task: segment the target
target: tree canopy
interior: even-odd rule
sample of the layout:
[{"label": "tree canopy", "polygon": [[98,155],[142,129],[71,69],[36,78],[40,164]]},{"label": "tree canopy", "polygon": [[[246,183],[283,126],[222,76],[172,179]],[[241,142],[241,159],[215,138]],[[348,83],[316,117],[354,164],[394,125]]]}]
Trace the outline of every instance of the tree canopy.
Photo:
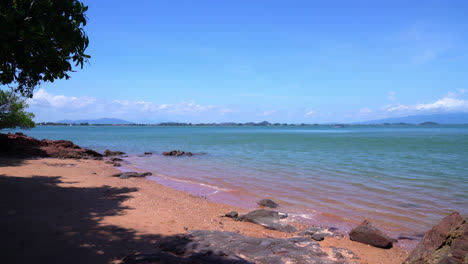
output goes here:
[{"label": "tree canopy", "polygon": [[87,36],[83,29],[87,21],[85,13],[89,7],[76,0],[0,0],[0,85],[14,85],[13,91],[27,97],[32,97],[34,88],[44,81],[52,82],[56,79],[70,79],[68,73],[72,71],[71,62],[82,67],[90,56],[85,54],[89,41]]},{"label": "tree canopy", "polygon": [[0,129],[22,127],[20,128],[27,129],[36,126],[32,118],[34,118],[34,114],[24,111],[28,106],[23,98],[22,99],[17,95],[11,91],[0,90]]}]

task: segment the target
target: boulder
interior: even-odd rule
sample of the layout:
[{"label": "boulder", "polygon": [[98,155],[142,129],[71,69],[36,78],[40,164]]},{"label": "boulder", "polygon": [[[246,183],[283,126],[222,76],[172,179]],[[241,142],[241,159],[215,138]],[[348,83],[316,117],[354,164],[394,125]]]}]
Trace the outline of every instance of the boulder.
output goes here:
[{"label": "boulder", "polygon": [[152,155],[152,152],[144,152],[144,155]]},{"label": "boulder", "polygon": [[249,222],[261,225],[266,228],[283,232],[292,233],[298,230],[294,227],[279,220],[286,218],[289,216],[285,213],[266,210],[260,209],[261,210],[256,210],[240,216],[237,219],[238,221]]},{"label": "boulder", "polygon": [[269,199],[263,199],[261,200],[257,203],[257,204],[261,206],[272,208],[277,208],[279,205],[275,202]]},{"label": "boulder", "polygon": [[409,264],[418,264],[426,263],[430,264],[441,263],[459,263],[461,264],[468,263],[468,221],[460,216],[458,212],[454,212],[445,218],[438,224],[428,231],[425,234],[422,240],[410,254],[404,263]]},{"label": "boulder", "polygon": [[126,154],[126,153],[119,151],[112,151],[108,149],[107,148],[104,152],[104,156],[120,156]]},{"label": "boulder", "polygon": [[370,222],[365,219],[360,225],[351,230],[349,234],[350,240],[370,245],[376,247],[388,249],[392,247],[395,240],[391,238],[385,234],[374,225]]}]

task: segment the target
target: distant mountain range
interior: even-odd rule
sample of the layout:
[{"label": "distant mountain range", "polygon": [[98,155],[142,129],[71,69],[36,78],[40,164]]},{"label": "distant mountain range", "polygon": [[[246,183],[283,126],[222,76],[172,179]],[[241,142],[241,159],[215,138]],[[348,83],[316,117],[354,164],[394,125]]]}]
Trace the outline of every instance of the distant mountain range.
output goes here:
[{"label": "distant mountain range", "polygon": [[57,123],[76,124],[86,123],[91,124],[114,124],[118,125],[127,124],[135,124],[133,123],[125,120],[113,118],[101,118],[99,119],[95,119],[89,120],[83,119],[85,120],[62,120],[55,122]]},{"label": "distant mountain range", "polygon": [[405,117],[390,118],[360,122],[355,124],[373,124],[394,123],[399,123],[418,124],[426,122],[435,122],[441,124],[468,124],[468,113],[449,113],[445,114],[420,115],[407,116]]}]

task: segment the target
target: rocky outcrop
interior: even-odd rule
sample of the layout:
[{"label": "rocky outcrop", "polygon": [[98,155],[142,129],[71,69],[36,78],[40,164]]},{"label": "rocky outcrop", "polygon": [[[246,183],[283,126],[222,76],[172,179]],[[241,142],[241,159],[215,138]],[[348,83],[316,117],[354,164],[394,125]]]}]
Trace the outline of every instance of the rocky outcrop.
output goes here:
[{"label": "rocky outcrop", "polygon": [[171,150],[173,151],[169,151],[163,152],[163,155],[170,156],[191,156],[194,154],[190,152],[186,152],[177,150]]},{"label": "rocky outcrop", "polygon": [[457,263],[464,264],[468,263],[468,222],[460,216],[458,212],[454,212],[445,218],[438,224],[428,231],[425,234],[422,240],[412,252],[404,263],[409,264],[420,264],[424,263],[433,264],[448,264]]},{"label": "rocky outcrop", "polygon": [[102,155],[93,150],[82,148],[70,141],[62,140],[45,140],[47,139],[40,140],[27,136],[22,133],[9,134],[0,134],[0,152],[5,154],[32,157],[48,157],[72,159],[102,159]]},{"label": "rocky outcrop", "polygon": [[364,220],[360,225],[350,231],[349,236],[352,241],[354,241],[370,245],[376,247],[388,249],[392,247],[395,240],[391,238],[385,234],[374,225],[370,221]]},{"label": "rocky outcrop", "polygon": [[281,221],[281,219],[285,219],[289,216],[285,213],[272,211],[261,209],[259,210],[255,210],[243,215],[239,216],[236,220],[245,222],[249,222],[261,225],[268,229],[275,230],[283,232],[292,233],[297,231],[295,227]]},{"label": "rocky outcrop", "polygon": [[125,152],[117,151],[112,151],[108,149],[107,148],[104,152],[104,156],[108,156],[106,157],[113,156],[120,156],[126,154]]},{"label": "rocky outcrop", "polygon": [[279,205],[275,202],[269,199],[263,199],[261,200],[257,203],[257,204],[261,206],[272,208],[277,208]]},{"label": "rocky outcrop", "polygon": [[135,172],[120,172],[122,173],[113,174],[112,177],[119,177],[121,179],[127,179],[132,177],[137,178],[139,178],[149,176],[153,174],[150,172],[141,173]]},{"label": "rocky outcrop", "polygon": [[[330,255],[323,251],[318,243],[303,237],[297,237],[286,239],[248,237],[238,233],[218,231],[192,230],[188,234],[180,235],[160,243],[157,249],[153,253],[131,255],[125,258],[122,262],[127,264],[134,263],[217,263],[221,264],[240,263],[320,263],[326,264],[331,263],[353,263],[354,253],[342,249],[336,248],[329,253]],[[353,258],[347,258],[348,255]]]}]

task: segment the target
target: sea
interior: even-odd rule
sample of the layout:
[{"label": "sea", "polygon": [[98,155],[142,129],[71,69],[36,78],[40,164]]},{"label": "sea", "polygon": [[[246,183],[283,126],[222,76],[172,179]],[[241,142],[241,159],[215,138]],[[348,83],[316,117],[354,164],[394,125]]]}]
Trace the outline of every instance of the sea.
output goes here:
[{"label": "sea", "polygon": [[[188,192],[214,201],[251,209],[258,208],[257,202],[264,198],[272,199],[280,204],[279,210],[287,211],[296,220],[314,224],[341,225],[345,230],[365,219],[396,234],[418,236],[454,210],[468,217],[468,125],[389,126],[346,126],[342,128],[331,126],[305,126],[225,127],[217,126],[207,127],[115,126],[39,126],[31,130],[20,131],[37,139],[70,140],[83,147],[102,152],[106,149],[123,151],[127,153],[122,170],[152,171],[153,175],[147,178],[172,188]],[[178,157],[164,156],[162,151],[177,150],[195,153],[195,155]],[[143,154],[152,151],[152,156]]]}]

